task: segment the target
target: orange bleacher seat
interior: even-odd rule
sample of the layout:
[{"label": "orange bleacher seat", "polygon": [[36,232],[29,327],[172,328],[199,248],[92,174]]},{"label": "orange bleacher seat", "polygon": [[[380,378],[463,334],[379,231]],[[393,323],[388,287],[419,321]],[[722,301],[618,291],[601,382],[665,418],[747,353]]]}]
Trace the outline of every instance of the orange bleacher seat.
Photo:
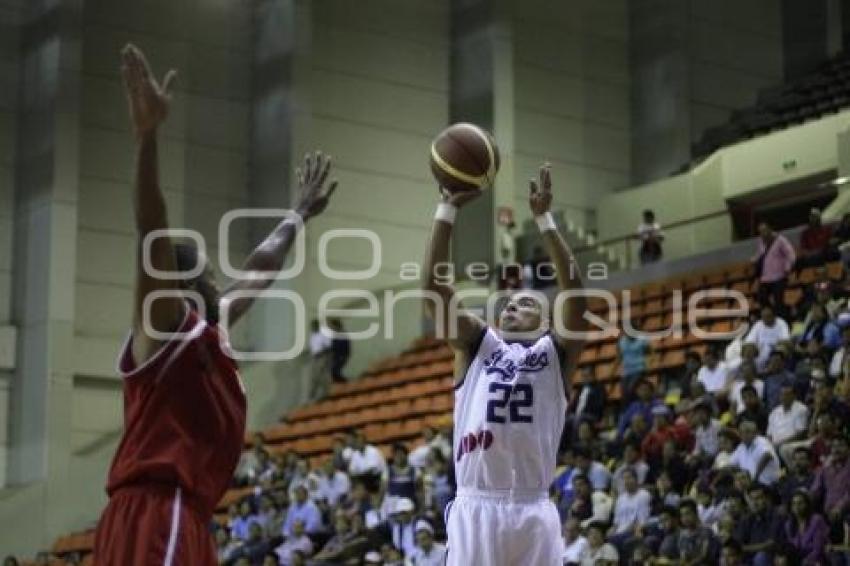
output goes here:
[{"label": "orange bleacher seat", "polygon": [[702,275],[692,275],[682,280],[680,284],[680,288],[687,294],[691,293],[696,290],[703,288],[705,283],[704,276]]},{"label": "orange bleacher seat", "polygon": [[662,355],[656,366],[656,369],[668,369],[684,365],[685,361],[685,349],[676,349],[674,350],[669,350]]},{"label": "orange bleacher seat", "polygon": [[718,271],[706,275],[704,280],[704,284],[705,288],[721,288],[725,287],[727,279],[725,271]]},{"label": "orange bleacher seat", "polygon": [[816,268],[810,267],[802,270],[798,273],[796,277],[792,277],[792,284],[807,285],[811,284],[815,279],[816,276],[815,269]]},{"label": "orange bleacher seat", "polygon": [[654,315],[662,313],[664,310],[664,301],[661,297],[647,301],[644,308],[643,313],[646,316]]},{"label": "orange bleacher seat", "polygon": [[586,345],[582,350],[578,363],[581,365],[589,364],[595,362],[597,358],[598,348],[594,346],[590,345]]},{"label": "orange bleacher seat", "polygon": [[597,360],[607,360],[614,359],[617,355],[617,344],[613,342],[608,342],[610,343],[605,343],[599,348],[599,352],[597,356]]},{"label": "orange bleacher seat", "polygon": [[444,394],[439,395],[435,396],[432,405],[432,411],[438,413],[442,413],[453,410],[454,400],[453,395]]},{"label": "orange bleacher seat", "polygon": [[839,261],[834,261],[836,262],[831,262],[826,265],[828,277],[832,279],[843,279],[844,270],[843,269],[843,264]]},{"label": "orange bleacher seat", "polygon": [[744,280],[749,280],[753,278],[752,266],[749,262],[738,264],[730,267],[727,273],[727,281],[734,282]]}]

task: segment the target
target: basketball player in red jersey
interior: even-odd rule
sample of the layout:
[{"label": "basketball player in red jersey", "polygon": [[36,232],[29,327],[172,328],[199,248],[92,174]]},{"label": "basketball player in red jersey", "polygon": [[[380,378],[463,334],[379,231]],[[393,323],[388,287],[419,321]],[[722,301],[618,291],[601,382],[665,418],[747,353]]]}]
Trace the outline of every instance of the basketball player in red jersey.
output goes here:
[{"label": "basketball player in red jersey", "polygon": [[[158,237],[151,243],[151,266],[162,271],[191,271],[200,261],[205,269],[194,280],[172,281],[152,277],[143,266],[141,248],[145,236],[168,227],[165,202],[158,183],[157,131],[167,116],[175,71],[170,71],[160,85],[154,77],[143,54],[130,44],[123,51],[123,73],[137,148],[137,165],[135,189],[135,214],[139,243],[132,332],[119,357],[118,368],[124,379],[125,430],[110,470],[107,487],[110,500],[100,520],[95,538],[94,559],[99,566],[203,566],[216,564],[216,555],[209,527],[215,506],[229,485],[243,445],[246,416],[246,401],[235,363],[228,354],[217,322],[220,300],[208,262],[191,246],[172,243],[168,237]],[[298,174],[301,191],[296,211],[305,220],[323,211],[336,185],[334,181],[325,189],[330,162],[320,154],[307,158],[303,174]],[[259,274],[280,270],[296,233],[295,221],[285,220],[250,254],[242,270]],[[229,290],[263,290],[272,281],[259,277],[249,277],[234,283]],[[251,304],[251,299],[239,298],[228,304],[230,323],[240,318]],[[203,298],[205,317],[180,295],[180,289],[193,292]],[[162,333],[178,333],[182,337],[163,341],[153,338],[147,327]],[[170,295],[158,298],[145,307],[145,296],[158,291],[173,291]]]}]

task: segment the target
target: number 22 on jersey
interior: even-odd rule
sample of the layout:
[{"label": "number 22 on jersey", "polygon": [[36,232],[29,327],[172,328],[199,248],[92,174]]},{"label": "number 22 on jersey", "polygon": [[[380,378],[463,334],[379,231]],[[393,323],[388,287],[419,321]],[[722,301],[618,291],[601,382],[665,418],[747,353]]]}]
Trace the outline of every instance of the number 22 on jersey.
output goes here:
[{"label": "number 22 on jersey", "polygon": [[533,407],[534,397],[534,391],[532,385],[520,383],[514,384],[494,382],[490,382],[489,389],[490,396],[487,405],[486,419],[488,423],[494,423],[503,424],[507,422],[516,423],[533,423],[533,414],[529,411],[524,411]]}]

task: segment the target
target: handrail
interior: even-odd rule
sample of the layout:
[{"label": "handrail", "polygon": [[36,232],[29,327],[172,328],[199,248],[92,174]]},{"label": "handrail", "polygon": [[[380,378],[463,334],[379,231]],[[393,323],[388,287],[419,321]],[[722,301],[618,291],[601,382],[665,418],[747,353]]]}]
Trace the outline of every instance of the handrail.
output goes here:
[{"label": "handrail", "polygon": [[[662,226],[662,230],[677,228],[712,218],[722,216],[728,214],[728,210],[724,209],[693,217],[688,219],[670,223]],[[609,246],[615,244],[632,240],[638,239],[637,234],[630,234],[602,241],[596,242],[592,245],[583,246],[573,249],[574,253],[594,250],[601,246]]]}]

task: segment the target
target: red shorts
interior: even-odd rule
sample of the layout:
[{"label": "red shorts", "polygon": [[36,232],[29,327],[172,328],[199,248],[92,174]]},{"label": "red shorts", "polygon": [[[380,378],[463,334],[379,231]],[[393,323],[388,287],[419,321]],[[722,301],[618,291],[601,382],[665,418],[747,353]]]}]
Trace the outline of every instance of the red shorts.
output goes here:
[{"label": "red shorts", "polygon": [[179,488],[150,486],[145,485],[119,489],[112,495],[97,527],[94,546],[94,565],[103,566],[212,566],[218,564],[208,516],[186,500],[185,494]]}]

